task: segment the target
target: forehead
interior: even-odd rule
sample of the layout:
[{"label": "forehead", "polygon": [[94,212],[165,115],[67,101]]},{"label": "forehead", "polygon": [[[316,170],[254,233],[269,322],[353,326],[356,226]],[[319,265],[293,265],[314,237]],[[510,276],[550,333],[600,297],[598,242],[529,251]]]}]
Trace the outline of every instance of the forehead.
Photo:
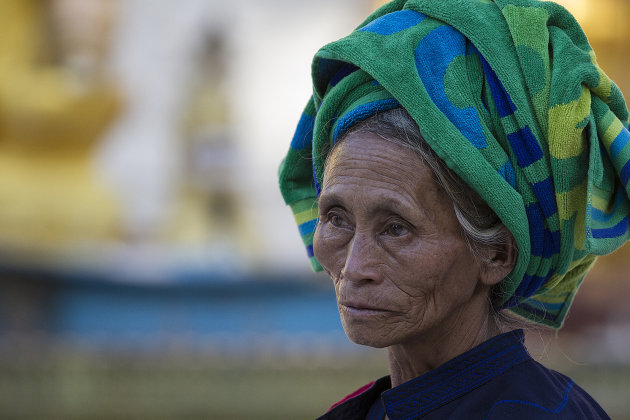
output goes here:
[{"label": "forehead", "polygon": [[432,178],[432,172],[423,160],[414,151],[409,148],[382,138],[377,133],[365,132],[352,132],[342,142],[335,147],[327,161],[323,185],[324,187],[344,181],[346,177],[353,175],[360,175],[379,180],[386,183],[394,184],[402,179],[407,184],[412,180],[420,179],[426,177]]},{"label": "forehead", "polygon": [[427,208],[426,202],[450,202],[442,190],[435,182],[433,173],[424,161],[411,149],[383,139],[375,133],[354,132],[348,135],[343,142],[334,149],[328,161],[320,201],[326,201],[330,196],[347,201],[351,199],[360,200],[362,205],[375,201],[386,201],[422,210]]}]

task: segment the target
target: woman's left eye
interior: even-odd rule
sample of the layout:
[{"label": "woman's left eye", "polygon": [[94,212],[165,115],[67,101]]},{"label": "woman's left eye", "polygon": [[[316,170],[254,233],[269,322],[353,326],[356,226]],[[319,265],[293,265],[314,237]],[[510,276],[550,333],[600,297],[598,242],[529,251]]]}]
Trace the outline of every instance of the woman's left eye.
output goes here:
[{"label": "woman's left eye", "polygon": [[387,226],[386,233],[390,235],[397,237],[402,236],[408,232],[408,229],[403,225],[399,223],[393,223]]},{"label": "woman's left eye", "polygon": [[337,227],[341,227],[342,223],[341,217],[339,215],[333,214],[329,216],[330,223],[334,226]]}]

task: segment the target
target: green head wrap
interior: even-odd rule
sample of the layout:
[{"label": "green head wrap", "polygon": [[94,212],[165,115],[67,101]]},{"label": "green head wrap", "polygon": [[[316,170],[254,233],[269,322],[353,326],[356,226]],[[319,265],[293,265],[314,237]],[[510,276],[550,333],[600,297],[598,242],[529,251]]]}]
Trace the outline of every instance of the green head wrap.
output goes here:
[{"label": "green head wrap", "polygon": [[612,252],[628,239],[630,152],[628,113],[621,92],[597,65],[594,54],[577,22],[565,9],[553,3],[534,0],[396,0],[379,9],[347,37],[323,47],[315,56],[312,66],[314,93],[305,110],[280,171],[280,188],[286,203],[291,206],[314,270],[321,269],[312,252],[312,240],[317,221],[317,200],[325,159],[337,138],[353,125],[375,113],[401,106],[414,118],[431,149],[488,203],[513,235],[520,251],[513,272],[500,283],[501,301],[495,303],[537,323],[560,328],[577,289],[596,256]]}]

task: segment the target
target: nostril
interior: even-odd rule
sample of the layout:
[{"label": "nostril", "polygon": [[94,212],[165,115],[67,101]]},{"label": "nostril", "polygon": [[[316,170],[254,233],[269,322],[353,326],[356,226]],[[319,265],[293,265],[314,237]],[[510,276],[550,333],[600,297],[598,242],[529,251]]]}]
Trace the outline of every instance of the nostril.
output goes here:
[{"label": "nostril", "polygon": [[379,277],[374,264],[371,264],[369,259],[364,259],[359,260],[355,259],[347,261],[341,272],[340,278],[348,281],[357,282],[369,282],[378,281]]}]

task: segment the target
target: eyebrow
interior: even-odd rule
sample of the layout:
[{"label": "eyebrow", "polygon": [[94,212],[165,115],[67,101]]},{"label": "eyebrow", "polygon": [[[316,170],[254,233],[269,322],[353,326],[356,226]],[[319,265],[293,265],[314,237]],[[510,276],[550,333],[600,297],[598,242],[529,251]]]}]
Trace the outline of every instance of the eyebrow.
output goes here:
[{"label": "eyebrow", "polygon": [[322,191],[318,199],[318,206],[321,210],[322,207],[333,207],[337,205],[340,205],[344,202],[343,197],[339,194],[333,193],[329,193]]},{"label": "eyebrow", "polygon": [[409,215],[411,211],[416,211],[424,218],[429,218],[429,216],[425,210],[419,207],[415,207],[411,209],[407,206],[398,202],[398,201],[387,200],[386,202],[380,203],[372,208],[369,209],[369,216],[372,217],[383,214],[393,214],[402,217],[407,220],[410,219]]},{"label": "eyebrow", "polygon": [[[384,197],[379,203],[374,206],[370,206],[368,216],[372,217],[381,214],[396,214],[407,219],[409,218],[402,215],[409,214],[410,211],[416,210],[425,218],[432,220],[434,215],[429,213],[423,208],[415,206],[412,209],[409,205],[396,201]],[[336,192],[322,192],[319,199],[319,207],[329,207],[327,208],[338,206],[343,208],[347,208],[343,195]]]}]

